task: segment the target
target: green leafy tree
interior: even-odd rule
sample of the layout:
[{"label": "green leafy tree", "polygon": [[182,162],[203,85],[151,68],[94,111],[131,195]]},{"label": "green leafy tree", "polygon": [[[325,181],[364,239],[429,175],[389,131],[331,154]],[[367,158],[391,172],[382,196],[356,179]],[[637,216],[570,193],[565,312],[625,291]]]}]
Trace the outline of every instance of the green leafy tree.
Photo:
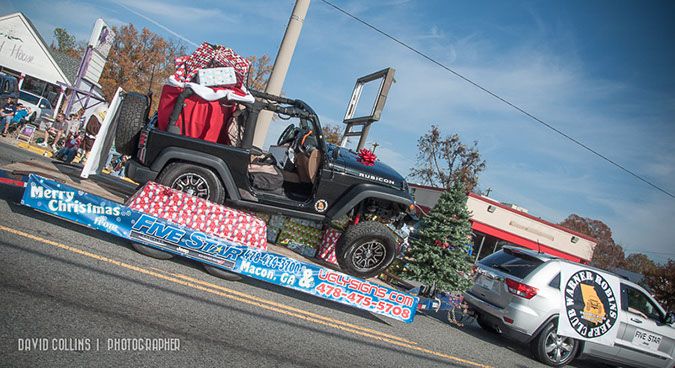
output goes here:
[{"label": "green leafy tree", "polygon": [[410,260],[403,271],[405,275],[413,279],[429,285],[435,283],[438,289],[454,292],[463,292],[471,286],[472,259],[467,253],[467,243],[470,243],[471,229],[470,220],[470,213],[466,205],[467,195],[463,182],[458,181],[442,194],[438,202],[430,212],[422,221],[417,237],[411,238],[409,250],[407,256]]},{"label": "green leafy tree", "polygon": [[74,58],[81,58],[82,48],[78,47],[75,36],[71,34],[64,28],[58,27],[53,30],[54,40],[50,46],[54,50],[56,50],[66,54],[67,55]]}]

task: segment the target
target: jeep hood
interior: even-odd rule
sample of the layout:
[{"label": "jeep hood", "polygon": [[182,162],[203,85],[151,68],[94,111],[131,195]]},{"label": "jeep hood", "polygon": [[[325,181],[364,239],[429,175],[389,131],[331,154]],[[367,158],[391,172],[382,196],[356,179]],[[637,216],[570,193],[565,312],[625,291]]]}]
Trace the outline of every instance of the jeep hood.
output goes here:
[{"label": "jeep hood", "polygon": [[405,190],[404,178],[395,170],[378,159],[373,166],[369,166],[359,161],[359,155],[355,152],[349,149],[341,148],[329,145],[328,150],[328,154],[332,156],[334,149],[339,149],[339,155],[334,162],[338,169],[344,169],[345,173],[359,178],[365,182],[370,182],[394,187],[400,190]]}]

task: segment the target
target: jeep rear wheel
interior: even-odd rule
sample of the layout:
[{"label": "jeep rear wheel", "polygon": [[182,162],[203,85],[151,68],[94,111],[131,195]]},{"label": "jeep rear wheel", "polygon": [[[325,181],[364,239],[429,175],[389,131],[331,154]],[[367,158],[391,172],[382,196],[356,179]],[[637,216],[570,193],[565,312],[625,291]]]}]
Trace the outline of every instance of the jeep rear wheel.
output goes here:
[{"label": "jeep rear wheel", "polygon": [[180,162],[175,162],[166,166],[159,175],[158,182],[163,185],[219,204],[224,202],[225,198],[225,191],[223,185],[218,177],[214,172],[207,168],[191,164]]},{"label": "jeep rear wheel", "polygon": [[384,224],[373,221],[366,221],[355,225],[351,225],[341,236],[336,246],[336,256],[339,265],[348,273],[358,277],[367,278],[375,276],[381,273],[391,263],[395,256],[396,246],[396,240],[393,234]]}]

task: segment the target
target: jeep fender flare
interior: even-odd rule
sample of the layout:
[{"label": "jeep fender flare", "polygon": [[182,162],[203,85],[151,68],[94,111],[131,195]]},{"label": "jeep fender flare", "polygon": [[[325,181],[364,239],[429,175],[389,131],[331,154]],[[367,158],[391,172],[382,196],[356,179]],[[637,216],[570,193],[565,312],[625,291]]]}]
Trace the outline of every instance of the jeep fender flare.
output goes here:
[{"label": "jeep fender flare", "polygon": [[215,156],[206,153],[198,152],[178,147],[170,147],[162,150],[151,166],[152,171],[160,172],[170,161],[180,161],[189,162],[215,170],[222,181],[225,187],[228,197],[232,200],[240,200],[239,192],[227,164],[221,159]]},{"label": "jeep fender flare", "polygon": [[391,202],[400,204],[407,208],[409,206],[413,203],[410,198],[401,196],[398,191],[378,185],[366,183],[363,183],[355,186],[342,196],[338,200],[328,212],[326,216],[331,219],[336,219],[348,213],[353,208],[364,200],[371,198],[381,199]]}]

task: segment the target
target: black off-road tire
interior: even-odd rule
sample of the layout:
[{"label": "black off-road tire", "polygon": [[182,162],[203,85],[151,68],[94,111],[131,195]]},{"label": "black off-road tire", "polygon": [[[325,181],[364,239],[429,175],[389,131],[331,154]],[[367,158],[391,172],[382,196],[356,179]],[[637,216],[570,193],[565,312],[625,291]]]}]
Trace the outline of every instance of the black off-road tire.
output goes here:
[{"label": "black off-road tire", "polygon": [[[157,182],[168,187],[186,192],[208,200],[212,202],[222,204],[225,199],[226,193],[223,185],[219,178],[211,169],[189,163],[179,162],[174,162],[164,167],[158,177]],[[207,191],[206,195],[201,195],[201,188],[205,188],[202,184],[196,185],[196,187],[191,193],[189,188],[181,187],[181,183],[188,181],[195,183],[199,182],[200,180],[204,182]]]},{"label": "black off-road tire", "polygon": [[[349,226],[339,239],[336,245],[336,256],[338,263],[344,271],[352,275],[363,278],[368,278],[379,275],[389,266],[394,259],[397,245],[396,239],[393,233],[384,224],[374,221],[365,221],[358,224]],[[380,252],[374,253],[373,262],[378,262],[371,265],[358,264],[364,260],[364,255],[368,247],[375,248],[373,249],[384,252],[379,256]]]},{"label": "black off-road tire", "polygon": [[142,94],[134,92],[128,92],[124,97],[120,105],[117,126],[115,136],[115,148],[120,154],[133,156],[136,152],[137,146],[140,131],[147,121],[149,105],[150,102],[148,97]]},{"label": "black off-road tire", "polygon": [[224,270],[207,264],[203,264],[203,266],[208,273],[216,277],[229,281],[240,281],[243,277],[235,273]]},{"label": "black off-road tire", "polygon": [[561,360],[552,359],[546,352],[546,344],[551,342],[552,334],[556,337],[557,324],[557,320],[549,323],[543,328],[539,334],[531,343],[531,349],[536,359],[545,364],[554,367],[562,367],[572,362],[577,355],[579,347],[579,341],[571,338],[561,337],[572,349],[568,351],[569,355],[567,355]]},{"label": "black off-road tire", "polygon": [[167,252],[151,247],[143,245],[139,243],[132,242],[131,244],[134,249],[140,253],[153,258],[164,260],[172,259],[175,255],[171,253]]}]

